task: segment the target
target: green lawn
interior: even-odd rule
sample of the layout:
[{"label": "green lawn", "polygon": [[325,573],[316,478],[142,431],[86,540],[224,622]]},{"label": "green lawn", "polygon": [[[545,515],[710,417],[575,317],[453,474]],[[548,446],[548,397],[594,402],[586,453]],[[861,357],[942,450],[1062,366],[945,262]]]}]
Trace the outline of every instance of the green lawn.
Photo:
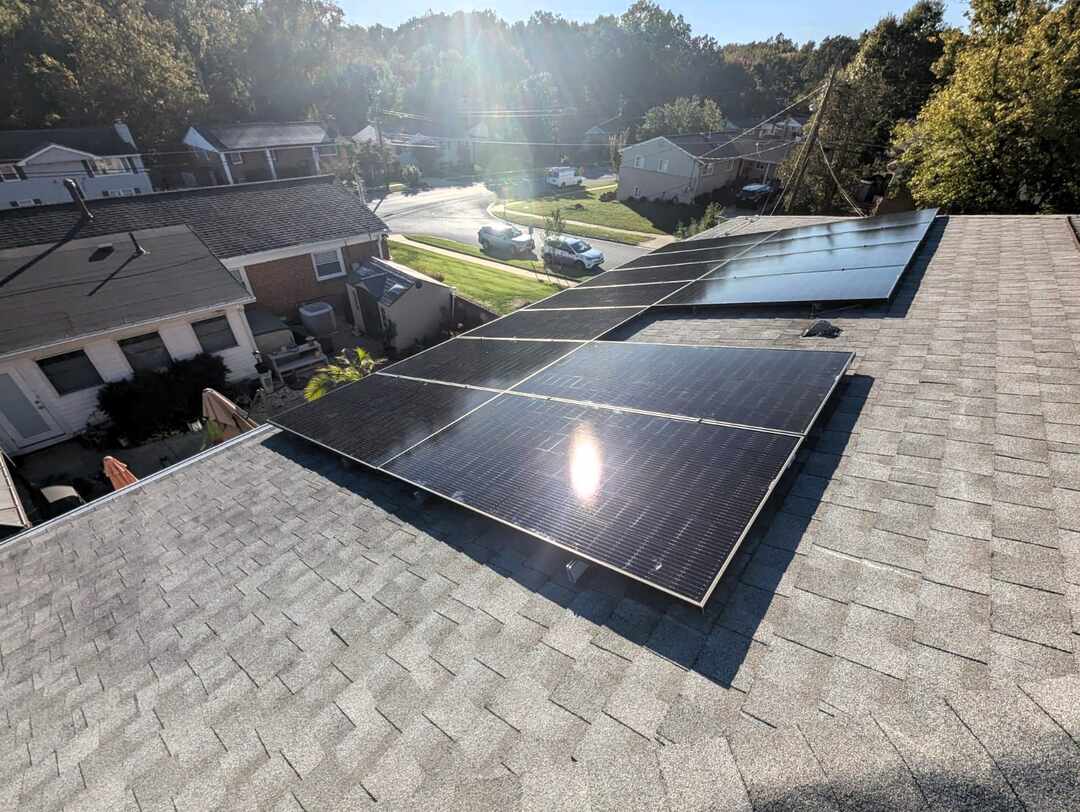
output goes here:
[{"label": "green lawn", "polygon": [[507,203],[507,211],[548,217],[556,207],[561,208],[563,218],[615,229],[622,229],[650,234],[672,234],[680,222],[686,224],[702,215],[703,206],[645,201],[637,202],[601,201],[600,197],[603,192],[614,191],[614,187],[610,185],[580,188],[527,200]]},{"label": "green lawn", "polygon": [[416,234],[406,234],[407,239],[418,242],[468,255],[499,262],[534,272],[544,272],[542,262],[538,259],[532,260],[503,258],[498,256],[485,254],[479,247],[449,239]]},{"label": "green lawn", "polygon": [[560,288],[553,285],[524,278],[509,272],[504,272],[480,266],[465,259],[460,260],[391,241],[390,247],[393,260],[454,286],[461,295],[480,303],[501,315],[558,292]]},{"label": "green lawn", "polygon": [[[564,227],[565,233],[587,238],[602,239],[632,245],[637,245],[651,238],[645,235],[637,236],[597,226],[566,223]],[[492,210],[499,216],[509,221],[521,225],[528,226],[545,227],[545,217],[540,215],[528,214],[512,210],[508,205],[504,213],[500,206]],[[564,217],[569,218],[569,213],[564,213]]]}]

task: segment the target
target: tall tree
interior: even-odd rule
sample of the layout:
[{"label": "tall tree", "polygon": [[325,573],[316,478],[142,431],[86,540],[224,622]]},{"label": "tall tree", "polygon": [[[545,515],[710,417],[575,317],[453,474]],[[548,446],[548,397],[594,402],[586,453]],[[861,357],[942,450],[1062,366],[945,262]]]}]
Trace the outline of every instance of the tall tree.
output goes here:
[{"label": "tall tree", "polygon": [[713,131],[721,129],[725,120],[719,106],[712,99],[704,99],[694,96],[678,98],[671,102],[649,109],[646,113],[637,134],[637,140],[642,141],[661,135],[675,135]]},{"label": "tall tree", "polygon": [[928,101],[913,124],[899,127],[896,140],[905,177],[917,203],[944,205],[955,211],[1013,212],[1018,211],[1075,211],[1080,203],[1080,75],[1080,1],[1054,3],[1037,0],[971,0],[971,32],[956,49],[947,51],[942,69],[950,71],[948,82]]}]

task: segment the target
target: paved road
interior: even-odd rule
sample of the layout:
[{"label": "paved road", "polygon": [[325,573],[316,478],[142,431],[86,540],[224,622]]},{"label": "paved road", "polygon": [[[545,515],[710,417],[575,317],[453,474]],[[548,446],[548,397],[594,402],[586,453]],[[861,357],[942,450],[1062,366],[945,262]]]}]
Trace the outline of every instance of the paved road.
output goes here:
[{"label": "paved road", "polygon": [[[421,234],[451,239],[472,245],[477,245],[477,232],[483,224],[499,222],[487,214],[487,206],[496,198],[481,183],[468,186],[438,188],[411,194],[398,192],[388,195],[379,205],[376,212],[394,232],[405,234]],[[588,239],[590,243],[605,253],[605,268],[612,268],[644,254],[647,250],[633,246],[601,240]],[[538,246],[542,237],[542,229],[536,228]]]}]

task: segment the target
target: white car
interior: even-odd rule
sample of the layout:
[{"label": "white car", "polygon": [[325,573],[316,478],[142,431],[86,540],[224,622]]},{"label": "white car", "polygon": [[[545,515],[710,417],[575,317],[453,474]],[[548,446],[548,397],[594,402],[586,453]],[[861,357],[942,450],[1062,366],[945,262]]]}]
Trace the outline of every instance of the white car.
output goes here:
[{"label": "white car", "polygon": [[598,267],[604,262],[605,258],[602,252],[581,239],[567,236],[548,237],[543,244],[542,256],[545,263],[549,265],[559,265],[573,268],[577,273],[581,274]]},{"label": "white car", "polygon": [[578,175],[575,167],[562,166],[558,167],[552,167],[548,169],[545,176],[545,180],[548,185],[558,188],[573,186],[579,186],[583,184],[585,180],[584,176]]}]

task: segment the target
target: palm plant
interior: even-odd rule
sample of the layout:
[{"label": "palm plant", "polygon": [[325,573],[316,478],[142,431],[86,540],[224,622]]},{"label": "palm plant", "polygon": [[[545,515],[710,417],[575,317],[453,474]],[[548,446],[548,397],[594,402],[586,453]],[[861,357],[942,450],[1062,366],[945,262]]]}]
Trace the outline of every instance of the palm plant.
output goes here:
[{"label": "palm plant", "polygon": [[343,350],[327,365],[318,369],[305,386],[304,396],[307,401],[317,400],[339,386],[359,380],[374,371],[377,362],[363,348],[355,348],[351,350]]}]

